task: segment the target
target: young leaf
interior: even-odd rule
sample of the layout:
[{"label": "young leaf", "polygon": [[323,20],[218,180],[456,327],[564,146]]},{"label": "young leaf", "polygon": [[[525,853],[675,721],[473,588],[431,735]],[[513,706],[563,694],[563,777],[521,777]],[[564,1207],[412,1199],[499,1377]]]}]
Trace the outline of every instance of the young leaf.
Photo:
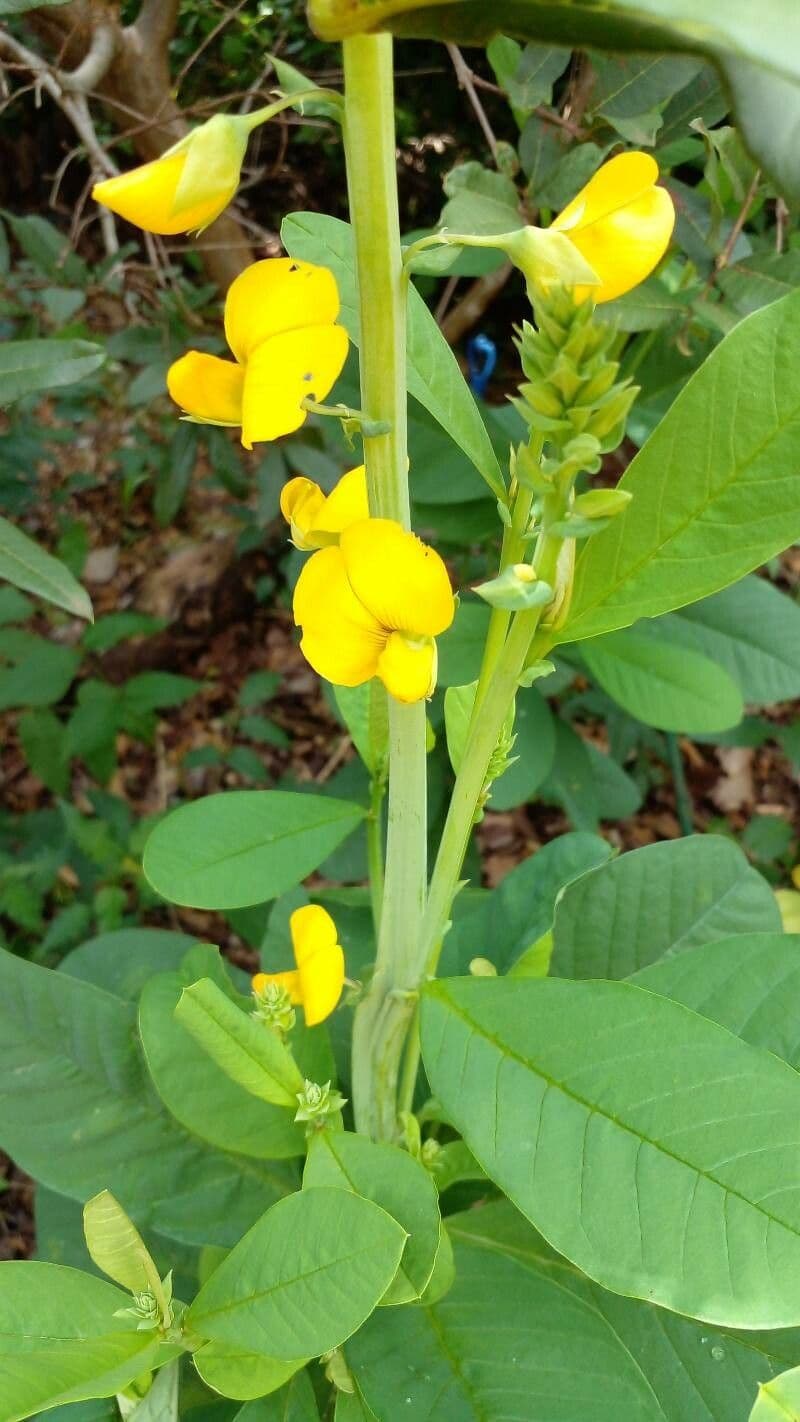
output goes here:
[{"label": "young leaf", "polygon": [[707,1322],[749,1328],[777,1328],[800,1324],[800,1193],[793,1165],[800,1151],[800,1079],[790,1067],[678,1004],[626,983],[517,979],[436,981],[423,990],[421,1025],[423,1056],[432,1091],[485,1170],[554,1247],[605,1288],[645,1299]]},{"label": "young leaf", "polygon": [[226,1397],[244,1401],[257,1398],[276,1391],[306,1363],[306,1359],[286,1361],[272,1358],[261,1352],[245,1352],[234,1345],[212,1342],[206,1344],[193,1355],[194,1364],[200,1376],[212,1390]]},{"label": "young leaf", "polygon": [[635,850],[595,870],[567,888],[555,910],[552,973],[560,977],[622,978],[666,955],[674,955],[730,934],[768,929],[780,932],[780,916],[771,888],[732,841],[709,834],[660,843]]},{"label": "young leaf", "polygon": [[142,867],[153,888],[171,902],[202,908],[232,909],[258,904],[281,894],[311,873],[357,826],[366,812],[359,805],[325,796],[274,791],[236,791],[213,795],[178,808],[156,825],[147,842]]},{"label": "young leaf", "polygon": [[206,978],[184,989],[175,1011],[176,1018],[229,1078],[258,1099],[277,1105],[297,1109],[297,1092],[303,1091],[304,1079],[288,1049],[276,1034],[234,1004],[214,982]]},{"label": "young leaf", "polygon": [[403,1228],[374,1203],[344,1190],[325,1187],[301,1191],[279,1202],[245,1235],[200,1290],[187,1315],[187,1325],[202,1337],[258,1353],[267,1339],[271,1355],[285,1360],[317,1356],[339,1346],[361,1326],[385,1293],[398,1268],[406,1238]]},{"label": "young leaf", "polygon": [[431,1174],[407,1152],[387,1143],[378,1143],[349,1132],[322,1131],[312,1141],[303,1176],[303,1188],[328,1185],[351,1190],[379,1205],[403,1227],[408,1236],[397,1276],[380,1302],[386,1305],[417,1301],[424,1292],[432,1273],[439,1244],[441,1226],[437,1189]]},{"label": "young leaf", "polygon": [[20,398],[42,390],[71,384],[91,374],[105,362],[106,354],[101,346],[81,339],[67,340],[51,338],[30,340],[6,341],[0,347],[0,407],[5,407]]},{"label": "young leaf", "polygon": [[569,620],[558,636],[561,641],[575,641],[624,627],[641,617],[652,617],[706,597],[739,578],[800,537],[800,401],[797,394],[797,375],[800,368],[800,292],[795,292],[740,322],[692,377],[623,476],[620,486],[634,496],[628,509],[587,545],[578,562]]},{"label": "young leaf", "polygon": [[129,1296],[107,1282],[74,1269],[38,1262],[11,1261],[0,1264],[0,1422],[22,1422],[38,1411],[66,1403],[111,1396],[125,1389],[134,1379],[180,1355],[181,1347],[154,1341],[151,1333],[137,1331],[131,1320],[114,1317],[116,1311],[130,1304]]},{"label": "young leaf", "polygon": [[[505,497],[504,481],[489,435],[452,351],[420,294],[411,286],[409,290],[407,380],[409,393],[425,407],[470,459],[498,498]],[[354,343],[358,346],[360,337],[352,232],[346,223],[324,214],[304,212],[289,214],[282,223],[281,238],[287,251],[293,256],[324,264],[334,272],[341,296],[341,319]]]},{"label": "young leaf", "polygon": [[154,1262],[139,1233],[116,1199],[107,1189],[87,1201],[83,1211],[84,1231],[87,1249],[93,1261],[99,1269],[116,1283],[135,1294],[151,1291],[158,1297],[162,1292],[161,1279]]},{"label": "young leaf", "polygon": [[63,564],[38,547],[36,543],[4,518],[0,517],[0,576],[19,588],[35,594],[77,616],[91,622],[93,615],[90,600],[86,592]]},{"label": "young leaf", "polygon": [[800,1367],[797,1367],[760,1386],[758,1397],[749,1417],[749,1422],[800,1422]]}]

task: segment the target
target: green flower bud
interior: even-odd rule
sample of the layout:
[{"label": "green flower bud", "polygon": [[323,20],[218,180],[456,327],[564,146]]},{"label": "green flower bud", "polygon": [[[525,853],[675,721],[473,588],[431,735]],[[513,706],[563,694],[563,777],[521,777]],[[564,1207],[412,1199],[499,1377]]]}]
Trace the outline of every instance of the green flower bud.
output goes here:
[{"label": "green flower bud", "polygon": [[321,1085],[306,1079],[303,1090],[297,1093],[298,1109],[294,1118],[295,1122],[309,1122],[318,1127],[324,1124],[327,1118],[339,1112],[346,1103],[347,1098],[342,1097],[332,1086],[330,1081]]},{"label": "green flower bud", "polygon": [[609,489],[597,488],[588,491],[576,497],[573,507],[573,513],[587,520],[612,518],[625,510],[632,499],[632,495],[628,491],[617,488]]}]

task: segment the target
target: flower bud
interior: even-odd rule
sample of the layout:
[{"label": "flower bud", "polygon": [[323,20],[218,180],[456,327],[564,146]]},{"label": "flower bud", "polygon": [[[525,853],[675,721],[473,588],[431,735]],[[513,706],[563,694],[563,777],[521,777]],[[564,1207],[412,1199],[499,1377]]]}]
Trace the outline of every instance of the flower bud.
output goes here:
[{"label": "flower bud", "polygon": [[303,1090],[297,1093],[298,1109],[294,1118],[295,1122],[307,1122],[318,1128],[325,1124],[327,1118],[340,1112],[347,1101],[331,1085],[330,1081],[322,1085],[306,1079]]},{"label": "flower bud", "polygon": [[232,199],[237,189],[248,137],[248,128],[245,116],[219,114],[195,129],[156,160],[96,184],[92,196],[120,216],[147,231],[162,235],[201,231],[216,219]]},{"label": "flower bud", "polygon": [[539,580],[533,568],[528,564],[519,563],[507,567],[495,578],[475,587],[474,591],[490,605],[509,611],[518,611],[546,605],[553,599],[553,589],[546,582]]},{"label": "flower bud", "polygon": [[633,496],[628,491],[618,488],[609,489],[596,488],[576,496],[572,510],[575,515],[588,520],[611,518],[625,511]]}]

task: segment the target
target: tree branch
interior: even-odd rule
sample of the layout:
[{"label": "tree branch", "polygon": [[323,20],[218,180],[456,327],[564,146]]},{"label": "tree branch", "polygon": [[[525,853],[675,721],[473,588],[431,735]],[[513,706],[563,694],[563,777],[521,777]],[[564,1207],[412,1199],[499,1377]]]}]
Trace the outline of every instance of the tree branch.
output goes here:
[{"label": "tree branch", "polygon": [[136,21],[132,27],[145,50],[162,50],[172,38],[175,32],[180,8],[180,0],[143,0]]}]

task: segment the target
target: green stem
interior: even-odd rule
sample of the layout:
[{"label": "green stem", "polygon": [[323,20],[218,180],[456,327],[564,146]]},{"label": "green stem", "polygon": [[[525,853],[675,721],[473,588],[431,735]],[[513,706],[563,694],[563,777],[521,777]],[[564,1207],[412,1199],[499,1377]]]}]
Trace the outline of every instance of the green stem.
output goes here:
[{"label": "green stem", "polygon": [[289,107],[299,106],[302,115],[302,103],[308,100],[322,100],[337,108],[342,108],[342,96],[336,91],[318,87],[310,87],[309,89],[286,95],[266,106],[242,116],[237,116],[248,134]]},{"label": "green stem", "polygon": [[381,920],[384,880],[383,840],[381,819],[383,802],[385,794],[385,784],[382,779],[374,778],[371,783],[370,808],[368,815],[366,831],[367,845],[367,858],[370,888],[370,893],[374,930],[377,938]]},{"label": "green stem", "polygon": [[[516,563],[524,561],[527,550],[525,535],[528,528],[533,500],[533,492],[525,486],[519,486],[513,498],[511,526],[504,529],[500,561],[499,572]],[[512,615],[505,609],[493,608],[490,619],[476,693],[473,715],[475,715],[483,701],[505,641]],[[540,436],[533,436],[530,447],[536,458],[541,456],[542,440]]]},{"label": "green stem", "polygon": [[[344,127],[350,207],[359,291],[361,407],[373,425],[386,422],[387,429],[364,442],[370,513],[410,526],[406,422],[406,290],[403,278],[396,177],[392,41],[389,35],[356,35],[344,41],[345,107]],[[424,702],[405,706],[389,698],[389,779],[386,866],[374,976],[354,1016],[352,1094],[357,1129],[378,1138],[392,1138],[396,1130],[396,1087],[403,1045],[414,1006],[413,962],[419,939],[427,872],[426,807],[426,723]]]}]

